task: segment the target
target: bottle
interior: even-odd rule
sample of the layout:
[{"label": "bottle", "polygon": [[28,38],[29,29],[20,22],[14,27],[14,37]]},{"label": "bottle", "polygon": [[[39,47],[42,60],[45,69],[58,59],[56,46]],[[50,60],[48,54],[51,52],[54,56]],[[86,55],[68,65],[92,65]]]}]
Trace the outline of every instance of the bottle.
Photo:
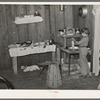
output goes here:
[{"label": "bottle", "polygon": [[72,41],[72,49],[74,49],[74,41]]},{"label": "bottle", "polygon": [[52,40],[49,40],[49,45],[52,45]]},{"label": "bottle", "polygon": [[61,58],[61,64],[64,64],[64,58]]}]

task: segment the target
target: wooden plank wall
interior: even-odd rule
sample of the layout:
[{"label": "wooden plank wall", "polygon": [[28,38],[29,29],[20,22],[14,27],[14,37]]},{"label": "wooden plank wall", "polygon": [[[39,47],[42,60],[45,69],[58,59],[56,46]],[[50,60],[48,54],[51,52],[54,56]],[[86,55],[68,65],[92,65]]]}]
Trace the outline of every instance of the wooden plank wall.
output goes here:
[{"label": "wooden plank wall", "polygon": [[[94,21],[93,23],[94,20],[92,11],[93,7],[92,5],[87,5],[88,14],[87,15],[85,18],[81,18],[78,14],[78,10],[80,6],[79,5],[75,5],[74,7],[73,5],[73,15],[74,17],[73,24],[75,28],[80,28],[85,27],[89,28],[90,32],[89,39],[90,37],[89,46],[93,51],[93,47],[94,35],[94,25],[93,27],[94,23],[93,25]],[[93,54],[90,56],[88,56],[88,60],[91,62],[91,72],[93,68]]]},{"label": "wooden plank wall", "polygon": [[66,27],[73,27],[73,10],[71,5],[69,6],[70,5],[65,5],[64,4],[63,9],[62,11],[60,7],[62,7],[58,5],[56,6],[52,5],[51,7],[50,5],[50,18],[51,32],[53,37],[54,35],[55,39],[56,42],[61,44],[62,46],[63,44],[63,39],[59,38],[59,31],[57,30],[61,30],[65,28]]},{"label": "wooden plank wall", "polygon": [[91,48],[92,46],[93,36],[92,38],[93,34],[93,17],[92,10],[93,6],[91,5],[87,5],[88,13],[86,17],[84,18],[80,17],[78,14],[78,10],[80,6],[81,5],[77,5],[73,6],[73,15],[74,19],[73,22],[74,28],[80,28],[85,27],[89,28],[90,32],[90,40],[89,44]]},{"label": "wooden plank wall", "polygon": [[[60,10],[60,5],[24,5],[0,5],[0,69],[4,68],[8,69],[12,67],[12,63],[11,58],[8,51],[8,45],[18,43],[24,42],[30,40],[34,40],[34,42],[42,41],[46,39],[50,39],[55,36],[55,40],[59,39],[57,38],[58,32],[59,29],[63,29],[65,27],[69,27],[67,26],[73,27],[73,10],[71,5],[65,5],[63,11]],[[15,17],[20,16],[22,16],[28,14],[34,14],[35,11],[38,11],[41,15],[43,17],[44,21],[40,23],[31,24],[27,24],[19,25],[14,24],[14,21]],[[19,66],[23,64],[30,65],[37,62],[45,60],[49,60],[51,58],[51,54],[48,54],[48,56],[42,54],[43,55],[34,55],[22,57],[21,56],[18,60],[19,64],[18,64]],[[42,59],[37,59],[40,58]]]}]

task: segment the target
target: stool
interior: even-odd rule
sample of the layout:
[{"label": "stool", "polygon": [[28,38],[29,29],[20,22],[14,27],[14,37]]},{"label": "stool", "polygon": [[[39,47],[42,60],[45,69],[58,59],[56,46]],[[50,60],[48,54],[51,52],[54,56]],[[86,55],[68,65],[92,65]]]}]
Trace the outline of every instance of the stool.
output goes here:
[{"label": "stool", "polygon": [[40,77],[41,75],[46,68],[51,64],[51,61],[44,61],[46,62],[38,63],[37,64],[39,67],[42,67],[42,69],[40,68],[41,70],[39,74]]}]

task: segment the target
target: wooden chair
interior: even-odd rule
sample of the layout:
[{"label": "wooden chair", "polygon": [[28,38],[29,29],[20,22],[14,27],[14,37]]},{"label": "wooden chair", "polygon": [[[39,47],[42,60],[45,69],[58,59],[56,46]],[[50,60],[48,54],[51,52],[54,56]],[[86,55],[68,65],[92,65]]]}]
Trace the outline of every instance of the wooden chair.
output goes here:
[{"label": "wooden chair", "polygon": [[4,77],[0,77],[0,82],[1,84],[0,89],[5,89],[3,88],[7,89],[5,88],[10,89],[14,89],[13,85],[5,78]]}]

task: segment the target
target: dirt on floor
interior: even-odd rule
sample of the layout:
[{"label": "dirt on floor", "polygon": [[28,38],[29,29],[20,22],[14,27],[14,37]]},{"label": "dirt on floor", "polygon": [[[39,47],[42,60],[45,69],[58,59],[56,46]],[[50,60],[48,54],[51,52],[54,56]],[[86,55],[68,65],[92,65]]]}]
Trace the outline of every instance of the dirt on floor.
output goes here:
[{"label": "dirt on floor", "polygon": [[[9,81],[12,85],[13,83],[14,89],[54,89],[47,86],[46,85],[46,74],[47,70],[43,70],[45,71],[40,75],[42,76],[39,76],[40,72],[40,70],[31,71],[27,72],[24,72],[20,69],[18,69],[18,74],[16,75],[15,76],[12,70],[5,70],[0,71],[0,76],[3,77],[5,77],[8,81],[9,79]],[[91,77],[79,77],[79,75],[74,73],[73,73],[69,76],[68,77],[68,72],[66,71],[65,70],[62,74],[62,85],[59,87],[55,89],[66,90],[97,90],[97,88],[100,82],[100,74],[99,76],[95,76],[93,73]],[[2,88],[2,85],[1,86]]]}]

